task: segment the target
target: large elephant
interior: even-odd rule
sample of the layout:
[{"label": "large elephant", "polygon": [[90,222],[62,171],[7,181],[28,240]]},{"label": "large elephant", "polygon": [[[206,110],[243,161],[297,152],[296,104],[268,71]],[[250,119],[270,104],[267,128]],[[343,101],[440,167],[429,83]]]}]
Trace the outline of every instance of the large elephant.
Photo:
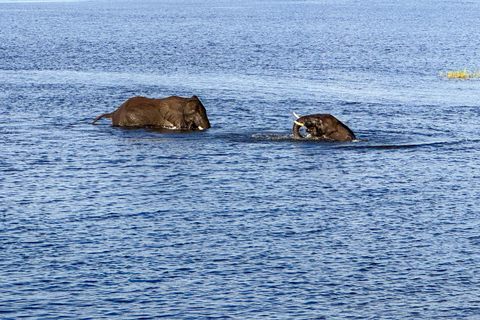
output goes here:
[{"label": "large elephant", "polygon": [[210,124],[204,107],[196,95],[189,98],[184,98],[176,96],[160,99],[154,99],[143,97],[134,97],[129,99],[125,102],[116,110],[110,113],[100,115],[94,120],[92,124],[104,117],[111,119],[113,126],[144,127],[150,126],[171,129],[183,129],[204,130],[210,128]]},{"label": "large elephant", "polygon": [[329,141],[352,141],[356,139],[354,133],[347,126],[330,114],[321,114],[307,115],[301,117],[294,113],[298,120],[294,121],[293,132],[295,138],[304,138],[300,132],[300,127],[307,127],[306,132],[310,134],[313,137]]}]

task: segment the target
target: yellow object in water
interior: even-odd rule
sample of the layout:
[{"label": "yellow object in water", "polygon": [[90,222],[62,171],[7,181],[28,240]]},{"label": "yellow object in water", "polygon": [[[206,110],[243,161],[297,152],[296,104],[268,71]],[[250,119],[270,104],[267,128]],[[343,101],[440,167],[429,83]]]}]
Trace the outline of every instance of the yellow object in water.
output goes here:
[{"label": "yellow object in water", "polygon": [[464,69],[463,71],[461,70],[457,70],[459,71],[454,70],[448,71],[446,75],[442,72],[440,72],[440,76],[442,77],[446,76],[447,78],[452,79],[463,79],[480,78],[480,72],[478,71],[471,73]]}]

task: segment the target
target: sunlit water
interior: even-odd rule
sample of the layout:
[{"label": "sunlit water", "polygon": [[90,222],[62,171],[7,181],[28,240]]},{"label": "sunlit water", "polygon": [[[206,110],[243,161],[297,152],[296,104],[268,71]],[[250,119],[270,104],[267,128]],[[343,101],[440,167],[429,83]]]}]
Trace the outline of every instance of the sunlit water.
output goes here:
[{"label": "sunlit water", "polygon": [[[450,80],[440,77],[441,70],[480,70],[478,59],[478,3],[465,1],[275,1],[88,1],[76,2],[0,1],[0,318],[83,319],[214,319],[477,319],[480,313],[479,136],[479,80]],[[94,117],[113,110],[131,96],[165,97],[171,95],[189,96],[197,94],[207,109],[212,129],[195,133],[161,133],[150,130],[128,130],[111,127],[108,119],[91,126]],[[331,113],[351,128],[360,140],[350,143],[325,143],[292,139],[293,111],[299,114]]]}]

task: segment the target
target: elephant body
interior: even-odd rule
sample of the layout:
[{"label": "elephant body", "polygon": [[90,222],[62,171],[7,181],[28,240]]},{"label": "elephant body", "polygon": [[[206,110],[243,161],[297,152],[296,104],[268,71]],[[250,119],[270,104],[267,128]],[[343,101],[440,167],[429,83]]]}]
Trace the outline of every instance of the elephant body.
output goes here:
[{"label": "elephant body", "polygon": [[325,140],[334,141],[352,141],[356,139],[354,133],[347,126],[330,114],[316,114],[312,115],[308,115],[300,117],[295,121],[293,128],[293,133],[295,138],[304,138],[300,132],[300,127],[307,127],[306,131],[313,137]]},{"label": "elephant body", "polygon": [[100,115],[94,120],[92,124],[104,117],[111,119],[113,126],[140,127],[158,127],[170,129],[195,129],[202,130],[210,128],[210,124],[204,107],[198,97],[184,98],[176,96],[160,99],[154,99],[143,97],[134,97],[129,99],[125,102],[116,110],[110,113]]}]

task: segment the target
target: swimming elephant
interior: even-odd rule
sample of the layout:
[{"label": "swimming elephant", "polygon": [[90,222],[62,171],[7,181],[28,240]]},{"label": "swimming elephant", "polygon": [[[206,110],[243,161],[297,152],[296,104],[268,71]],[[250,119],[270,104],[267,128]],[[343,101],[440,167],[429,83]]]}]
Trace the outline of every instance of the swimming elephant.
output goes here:
[{"label": "swimming elephant", "polygon": [[294,121],[293,132],[295,138],[306,138],[301,135],[300,130],[301,127],[307,127],[306,132],[310,134],[313,137],[331,141],[352,141],[356,139],[354,133],[347,126],[330,114],[321,114],[307,115],[301,117],[294,113],[298,120]]},{"label": "swimming elephant", "polygon": [[129,99],[125,102],[116,110],[110,113],[99,115],[93,122],[93,124],[103,117],[111,119],[113,126],[144,127],[150,126],[171,129],[185,129],[204,130],[210,128],[210,124],[204,107],[196,95],[189,98],[184,98],[176,96],[160,99],[154,99],[143,97],[134,97]]}]

